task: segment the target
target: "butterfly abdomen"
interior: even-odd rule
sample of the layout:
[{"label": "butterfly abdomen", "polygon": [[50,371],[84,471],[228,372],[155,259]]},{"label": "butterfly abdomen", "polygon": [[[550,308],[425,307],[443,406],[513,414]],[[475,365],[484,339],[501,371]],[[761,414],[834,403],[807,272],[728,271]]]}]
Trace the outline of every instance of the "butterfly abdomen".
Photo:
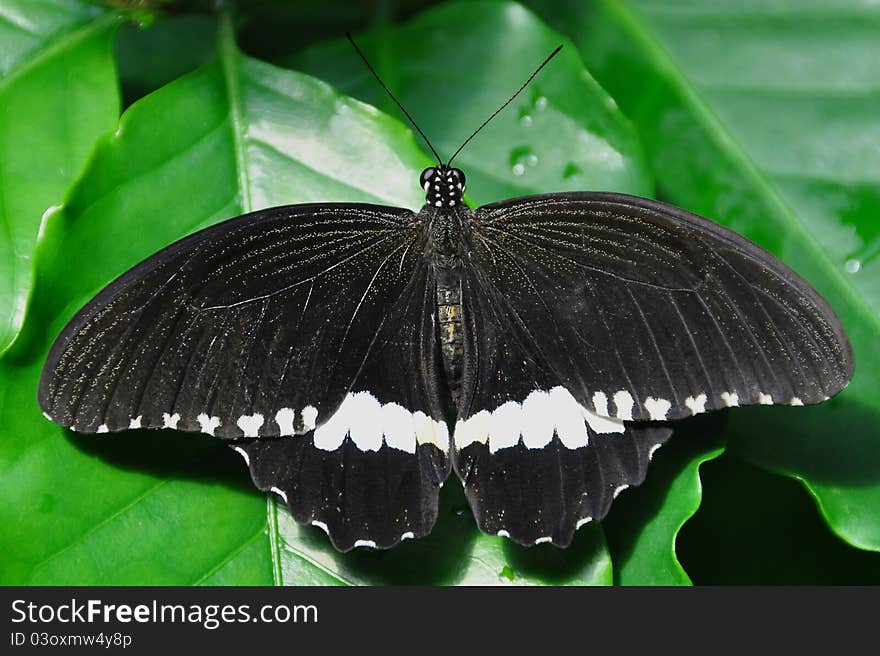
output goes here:
[{"label": "butterfly abdomen", "polygon": [[451,287],[443,287],[438,284],[436,296],[439,336],[445,379],[455,404],[457,404],[460,396],[464,351],[463,342],[461,292],[459,286]]}]

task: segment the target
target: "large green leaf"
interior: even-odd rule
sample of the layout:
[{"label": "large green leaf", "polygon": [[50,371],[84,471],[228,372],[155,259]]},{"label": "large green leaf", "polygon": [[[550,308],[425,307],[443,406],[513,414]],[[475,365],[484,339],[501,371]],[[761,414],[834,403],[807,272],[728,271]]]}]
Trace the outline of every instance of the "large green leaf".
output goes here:
[{"label": "large green leaf", "polygon": [[689,585],[692,578],[681,563],[677,551],[677,540],[680,530],[701,506],[702,498],[701,465],[724,452],[722,434],[726,417],[721,412],[682,422],[669,444],[660,449],[652,462],[650,474],[642,486],[626,491],[615,503],[615,507],[603,524],[614,563],[614,580],[617,585]]},{"label": "large green leaf", "polygon": [[142,23],[130,22],[122,27],[115,48],[123,99],[126,106],[151,92],[206,63],[213,58],[217,17],[205,14],[181,14],[146,20]]},{"label": "large green leaf", "polygon": [[[636,134],[612,101],[584,69],[576,50],[569,44],[517,99],[492,121],[454,160],[468,175],[468,193],[478,204],[526,194],[567,190],[602,189],[649,195],[652,188]],[[565,40],[522,6],[508,2],[451,2],[439,6],[403,25],[359,36],[358,42],[382,76],[446,160],[462,143],[511,94],[555,47]],[[344,38],[306,50],[287,60],[291,66],[331,82],[340,89],[397,116],[399,112]]]},{"label": "large green leaf", "polygon": [[43,214],[51,206],[60,202],[71,181],[79,174],[98,137],[113,128],[120,110],[110,41],[120,18],[115,14],[75,0],[0,0],[0,236],[0,354],[7,350],[20,332],[33,282],[33,257]]},{"label": "large green leaf", "polygon": [[795,480],[774,474],[741,461],[730,451],[704,467],[704,491],[701,508],[679,535],[678,554],[696,584],[711,585],[880,585],[880,553],[854,549],[829,531],[807,490]]},{"label": "large green leaf", "polygon": [[595,14],[580,6],[567,13],[546,2],[547,12],[574,35],[592,69],[641,130],[662,194],[673,202],[719,220],[771,250],[812,282],[837,310],[853,343],[857,371],[849,388],[831,402],[810,409],[756,408],[731,413],[727,443],[741,456],[770,469],[798,477],[806,483],[832,529],[856,547],[880,549],[880,328],[880,233],[876,216],[880,210],[880,117],[877,84],[880,74],[880,11],[874,3],[821,1],[734,3],[704,0],[675,3],[653,0],[601,1]]}]

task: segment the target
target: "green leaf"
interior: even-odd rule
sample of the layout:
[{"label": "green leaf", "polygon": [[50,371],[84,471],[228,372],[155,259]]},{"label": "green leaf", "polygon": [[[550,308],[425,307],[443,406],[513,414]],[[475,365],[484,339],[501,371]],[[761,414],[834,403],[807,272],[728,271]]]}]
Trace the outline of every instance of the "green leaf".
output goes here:
[{"label": "green leaf", "polygon": [[124,102],[128,105],[184,74],[192,71],[211,60],[214,56],[216,17],[207,15],[182,14],[159,18],[148,25],[131,22],[123,26],[116,42],[115,50]]},{"label": "green leaf", "polygon": [[[454,2],[441,5],[400,26],[366,34],[356,39],[382,77],[445,159],[524,82],[531,72],[565,39],[540,22],[535,16],[518,4],[491,2]],[[639,139],[613,102],[584,69],[575,48],[568,45],[516,100],[493,120],[457,157],[454,163],[467,172],[469,194],[478,204],[533,193],[569,190],[600,189],[650,195],[653,184],[644,164]],[[335,86],[394,115],[401,115],[345,39],[314,47],[288,60],[291,66],[331,82]]]},{"label": "green leaf", "polygon": [[51,0],[0,0],[0,173],[0,355],[8,349],[20,331],[33,283],[33,257],[44,211],[61,201],[67,188],[79,174],[98,137],[113,128],[120,109],[110,42],[119,20],[117,15],[77,1]]},{"label": "green leaf", "polygon": [[697,585],[880,585],[880,553],[855,549],[831,534],[806,489],[798,481],[770,473],[741,461],[730,452],[705,466],[703,502],[698,512],[679,535],[678,554]]},{"label": "green leaf", "polygon": [[701,506],[702,497],[701,464],[717,457],[724,452],[722,436],[725,417],[721,412],[711,415],[698,417],[679,424],[672,440],[657,452],[652,462],[648,478],[642,486],[626,491],[616,500],[614,510],[603,523],[615,567],[614,574],[615,583],[619,585],[690,585],[692,580],[679,561],[676,544],[679,531]]},{"label": "green leaf", "polygon": [[685,2],[672,5],[654,0],[600,1],[597,11],[546,9],[574,35],[594,72],[640,129],[660,188],[668,200],[720,221],[772,251],[810,281],[832,304],[847,330],[855,352],[856,374],[848,389],[833,400],[814,408],[758,408],[732,412],[727,436],[728,446],[750,462],[803,479],[833,531],[858,548],[880,549],[880,405],[876,391],[880,388],[880,232],[876,218],[880,209],[880,151],[874,145],[880,132],[877,81],[880,77],[880,11],[869,3],[824,1],[763,3]]}]

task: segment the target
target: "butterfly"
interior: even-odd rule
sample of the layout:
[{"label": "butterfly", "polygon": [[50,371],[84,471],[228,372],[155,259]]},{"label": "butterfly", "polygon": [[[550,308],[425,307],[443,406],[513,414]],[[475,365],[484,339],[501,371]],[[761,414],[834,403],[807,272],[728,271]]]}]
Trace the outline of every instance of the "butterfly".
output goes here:
[{"label": "butterfly", "polygon": [[[256,487],[282,496],[296,521],[321,527],[340,552],[361,546],[385,549],[428,534],[437,520],[439,489],[453,472],[460,479],[480,530],[525,544],[569,545],[578,527],[605,517],[618,493],[645,480],[652,454],[672,436],[672,422],[712,410],[752,404],[806,405],[822,402],[843,389],[853,373],[853,355],[843,328],[829,305],[810,285],[768,252],[719,224],[666,203],[607,191],[553,193],[510,199],[472,209],[464,202],[465,172],[442,160],[414,122],[439,162],[420,174],[426,204],[418,211],[370,204],[322,203],[274,207],[239,216],[188,236],[149,257],[111,283],[81,309],[59,334],[46,359],[37,395],[47,419],[78,432],[103,434],[141,427],[204,432],[224,441],[244,457]],[[462,144],[462,148],[527,85],[559,49],[555,50],[512,97]]]}]

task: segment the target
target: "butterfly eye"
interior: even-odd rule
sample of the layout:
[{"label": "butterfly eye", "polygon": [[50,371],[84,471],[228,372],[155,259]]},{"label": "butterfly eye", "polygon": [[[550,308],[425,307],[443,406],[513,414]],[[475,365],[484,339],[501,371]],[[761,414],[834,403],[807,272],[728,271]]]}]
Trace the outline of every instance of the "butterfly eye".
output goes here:
[{"label": "butterfly eye", "polygon": [[420,179],[420,186],[427,191],[427,186],[436,175],[437,171],[435,167],[429,167],[424,170],[421,174]]}]

